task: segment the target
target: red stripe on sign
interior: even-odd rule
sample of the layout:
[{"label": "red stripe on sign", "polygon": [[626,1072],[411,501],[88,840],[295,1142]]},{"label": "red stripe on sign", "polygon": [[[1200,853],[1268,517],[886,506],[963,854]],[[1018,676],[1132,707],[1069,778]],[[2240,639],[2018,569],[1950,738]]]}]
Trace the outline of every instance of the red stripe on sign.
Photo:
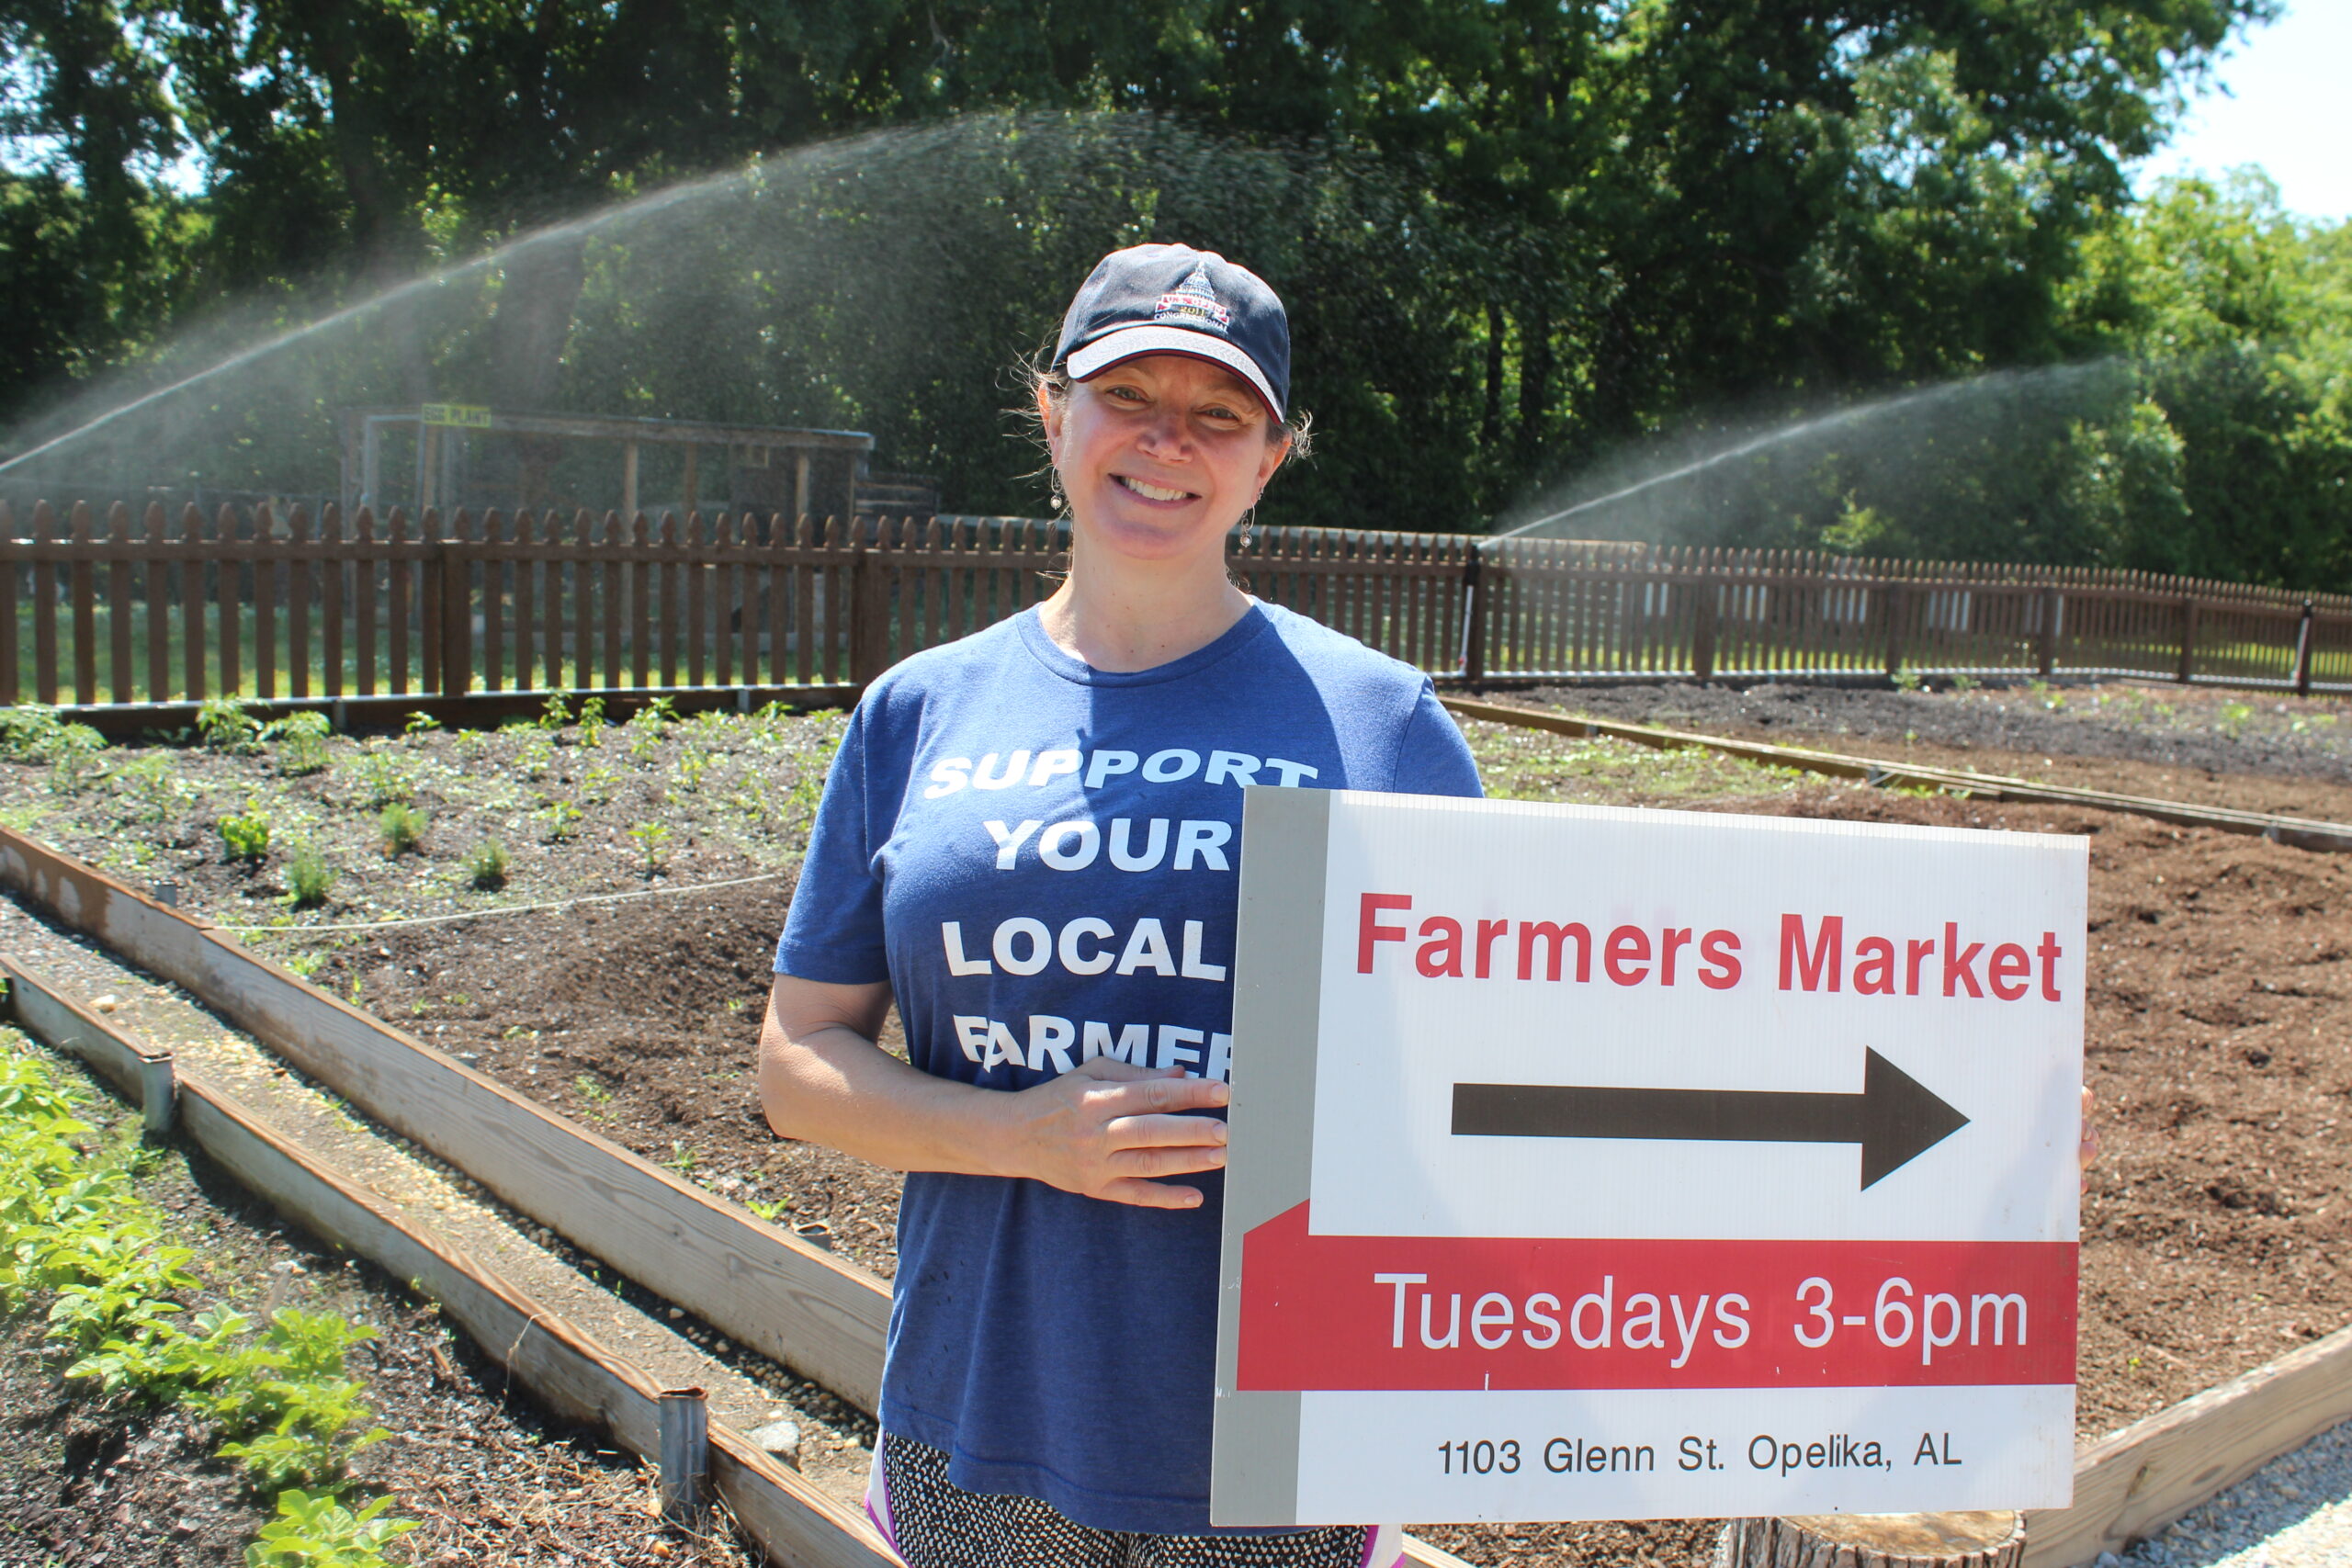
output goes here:
[{"label": "red stripe on sign", "polygon": [[2075,1382],[2077,1245],[2071,1243],[1809,1240],[1532,1239],[1311,1235],[1304,1202],[1245,1236],[1238,1383],[1241,1390],[1589,1389],[2062,1384]]}]

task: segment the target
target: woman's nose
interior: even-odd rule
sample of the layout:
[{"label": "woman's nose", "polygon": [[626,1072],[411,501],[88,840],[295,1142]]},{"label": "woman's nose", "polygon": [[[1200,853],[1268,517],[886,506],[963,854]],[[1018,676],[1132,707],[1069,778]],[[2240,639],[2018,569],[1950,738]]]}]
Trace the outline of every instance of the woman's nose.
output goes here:
[{"label": "woman's nose", "polygon": [[1183,420],[1173,413],[1159,413],[1145,421],[1139,438],[1142,448],[1157,457],[1181,457],[1189,451],[1189,434]]}]

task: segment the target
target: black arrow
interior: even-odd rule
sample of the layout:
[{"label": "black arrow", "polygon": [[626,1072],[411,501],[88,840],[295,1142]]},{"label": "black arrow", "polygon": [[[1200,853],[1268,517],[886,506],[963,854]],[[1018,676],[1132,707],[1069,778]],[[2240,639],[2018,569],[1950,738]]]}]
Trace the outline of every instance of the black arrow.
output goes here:
[{"label": "black arrow", "polygon": [[1456,1083],[1451,1130],[1455,1135],[1860,1144],[1861,1187],[1865,1190],[1968,1123],[1970,1120],[1877,1053],[1867,1048],[1864,1085],[1860,1094]]}]

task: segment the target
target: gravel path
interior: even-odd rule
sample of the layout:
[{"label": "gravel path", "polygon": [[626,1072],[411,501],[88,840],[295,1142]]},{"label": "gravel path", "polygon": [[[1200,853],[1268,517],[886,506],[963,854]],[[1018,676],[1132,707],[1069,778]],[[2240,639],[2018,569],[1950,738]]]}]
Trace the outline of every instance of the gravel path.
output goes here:
[{"label": "gravel path", "polygon": [[2352,1562],[2352,1422],[2318,1436],[2300,1449],[2279,1458],[2120,1558],[2102,1557],[2099,1568],[2145,1564],[2154,1568],[2339,1568]]}]

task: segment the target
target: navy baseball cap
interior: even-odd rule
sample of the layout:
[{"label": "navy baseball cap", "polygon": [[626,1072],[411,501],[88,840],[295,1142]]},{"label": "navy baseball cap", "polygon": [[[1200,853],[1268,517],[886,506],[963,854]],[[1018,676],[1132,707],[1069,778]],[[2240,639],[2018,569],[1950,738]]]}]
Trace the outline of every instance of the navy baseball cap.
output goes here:
[{"label": "navy baseball cap", "polygon": [[1258,391],[1278,421],[1285,416],[1291,349],[1283,303],[1263,279],[1216,254],[1179,244],[1144,244],[1113,253],[1101,260],[1078,292],[1066,315],[1052,365],[1081,381],[1127,359],[1153,354],[1178,353],[1221,365],[1243,378]]}]

